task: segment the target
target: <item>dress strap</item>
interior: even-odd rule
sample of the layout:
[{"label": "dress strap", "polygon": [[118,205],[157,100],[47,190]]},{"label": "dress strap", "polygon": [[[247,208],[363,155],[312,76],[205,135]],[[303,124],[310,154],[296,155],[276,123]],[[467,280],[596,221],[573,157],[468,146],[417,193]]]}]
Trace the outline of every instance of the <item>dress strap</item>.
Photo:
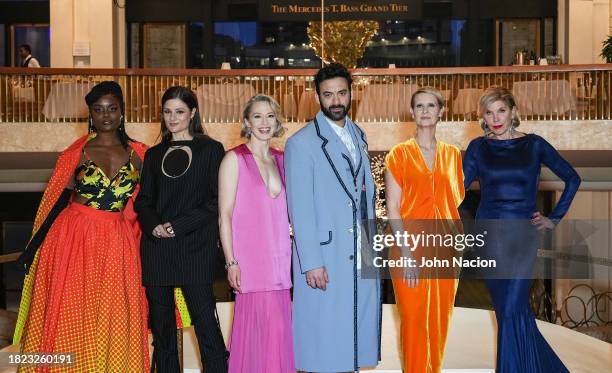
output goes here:
[{"label": "dress strap", "polygon": [[132,162],[132,157],[134,153],[134,149],[132,148],[130,148],[129,157],[127,163],[126,161],[126,165],[128,165],[133,166],[131,162]]}]

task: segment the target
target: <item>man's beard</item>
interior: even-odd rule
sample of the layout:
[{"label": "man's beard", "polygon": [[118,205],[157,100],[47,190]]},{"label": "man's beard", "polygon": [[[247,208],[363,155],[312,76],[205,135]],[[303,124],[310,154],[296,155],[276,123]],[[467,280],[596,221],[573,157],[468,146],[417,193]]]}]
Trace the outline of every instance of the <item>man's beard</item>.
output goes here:
[{"label": "man's beard", "polygon": [[[321,105],[320,103],[321,110],[327,117],[334,121],[339,121],[344,119],[347,115],[350,109],[351,103],[349,102],[347,106],[339,105],[330,106],[329,108],[325,108],[322,103]],[[341,112],[337,114],[332,112],[331,109],[335,109],[336,108],[343,108],[342,112]]]}]

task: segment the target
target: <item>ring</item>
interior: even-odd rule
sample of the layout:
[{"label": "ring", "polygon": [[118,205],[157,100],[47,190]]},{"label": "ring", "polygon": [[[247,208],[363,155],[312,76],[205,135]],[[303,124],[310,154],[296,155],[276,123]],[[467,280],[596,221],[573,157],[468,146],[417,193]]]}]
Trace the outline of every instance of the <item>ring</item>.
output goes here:
[{"label": "ring", "polygon": [[174,234],[173,228],[171,226],[167,226],[169,227],[166,227],[166,231],[170,234]]}]

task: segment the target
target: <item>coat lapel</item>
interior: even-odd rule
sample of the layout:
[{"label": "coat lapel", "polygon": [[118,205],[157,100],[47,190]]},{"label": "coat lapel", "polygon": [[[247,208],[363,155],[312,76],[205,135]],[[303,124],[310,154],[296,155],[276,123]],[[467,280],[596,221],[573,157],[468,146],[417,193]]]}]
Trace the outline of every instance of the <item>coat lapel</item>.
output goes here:
[{"label": "coat lapel", "polygon": [[353,173],[353,177],[356,178],[358,174],[362,171],[362,167],[364,166],[364,161],[368,159],[367,146],[364,140],[364,136],[361,130],[348,116],[346,124],[351,134],[352,138],[355,143],[357,154],[357,163]]},{"label": "coat lapel", "polygon": [[372,173],[368,149],[368,143],[367,143],[364,131],[353,122],[349,120],[348,125],[350,125],[355,134],[356,132],[359,145],[359,149],[361,156],[361,165],[364,169],[365,175],[366,196],[368,204],[368,219],[375,219],[375,209],[376,189]]},{"label": "coat lapel", "polygon": [[349,153],[344,145],[327,122],[327,120],[322,112],[319,112],[315,118],[314,123],[317,134],[321,141],[321,148],[329,164],[342,187],[345,192],[351,200],[355,201],[348,188],[354,184],[354,179],[351,170],[352,165],[350,159],[351,157],[343,152]]}]

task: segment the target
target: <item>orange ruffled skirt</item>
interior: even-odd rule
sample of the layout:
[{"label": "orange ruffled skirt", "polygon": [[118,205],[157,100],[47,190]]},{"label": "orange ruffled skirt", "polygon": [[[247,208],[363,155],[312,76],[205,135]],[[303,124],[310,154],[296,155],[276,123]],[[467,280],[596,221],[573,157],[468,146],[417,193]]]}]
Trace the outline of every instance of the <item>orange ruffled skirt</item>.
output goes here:
[{"label": "orange ruffled skirt", "polygon": [[107,212],[72,203],[57,217],[39,250],[37,264],[31,271],[35,271],[31,302],[22,338],[22,352],[72,353],[74,361],[72,365],[40,367],[23,367],[19,371],[122,372],[144,372],[149,370],[148,338],[146,320],[146,300],[141,282],[141,273],[139,247],[132,228],[121,213]]}]

